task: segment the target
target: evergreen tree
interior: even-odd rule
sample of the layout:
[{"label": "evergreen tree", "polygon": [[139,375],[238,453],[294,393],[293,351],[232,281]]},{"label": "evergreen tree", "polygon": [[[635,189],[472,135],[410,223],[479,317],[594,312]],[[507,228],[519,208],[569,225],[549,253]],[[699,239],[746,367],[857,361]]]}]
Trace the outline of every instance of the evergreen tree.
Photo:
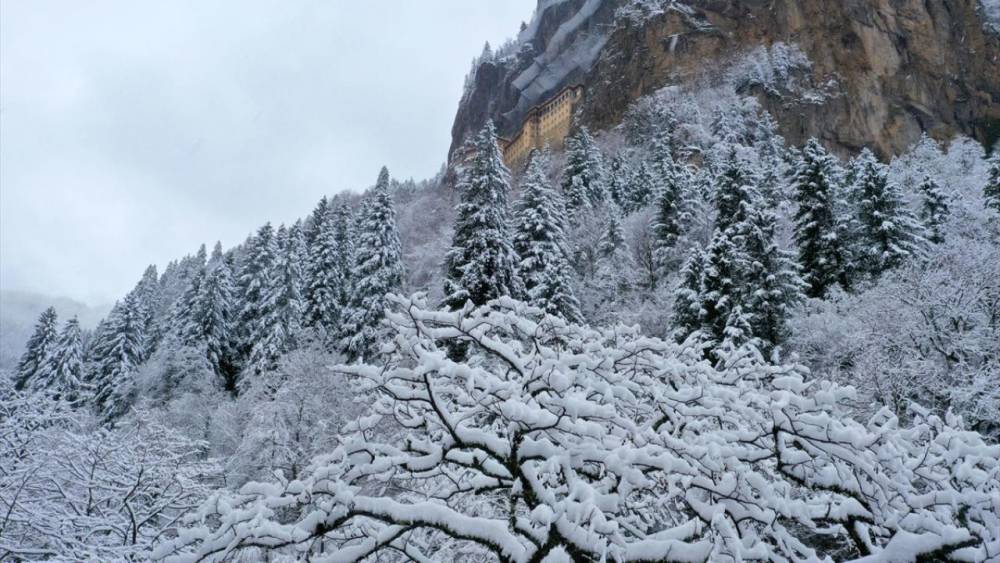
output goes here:
[{"label": "evergreen tree", "polygon": [[317,204],[308,220],[304,233],[306,242],[308,248],[312,249],[317,237],[322,231],[322,225],[327,221],[332,207],[328,198],[324,195]]},{"label": "evergreen tree", "polygon": [[224,386],[231,391],[236,391],[236,371],[232,354],[234,335],[233,321],[236,310],[232,273],[228,263],[222,257],[220,252],[218,257],[209,261],[204,274],[200,278],[182,328],[179,332],[183,343],[190,346],[204,343],[207,360],[216,374],[223,378]]},{"label": "evergreen tree", "polygon": [[276,294],[273,290],[277,249],[273,227],[268,223],[261,227],[256,234],[247,241],[245,258],[239,276],[239,284],[241,300],[238,317],[239,351],[242,358],[249,359],[253,348],[264,339],[274,322]]},{"label": "evergreen tree", "polygon": [[703,278],[705,265],[707,258],[704,252],[699,248],[695,247],[691,251],[681,271],[680,284],[675,292],[673,314],[674,337],[678,342],[682,342],[701,329],[702,321],[701,307],[703,299]]},{"label": "evergreen tree", "polygon": [[898,186],[889,181],[886,167],[873,158],[866,158],[860,171],[855,190],[858,198],[858,221],[859,225],[858,258],[865,271],[876,276],[885,271],[899,266],[907,259],[919,253],[920,235],[920,226],[907,209]]},{"label": "evergreen tree", "polygon": [[613,206],[609,206],[605,228],[597,246],[597,268],[595,276],[598,287],[606,299],[613,301],[618,300],[633,289],[637,285],[636,274],[636,266],[630,249],[624,236],[622,221],[617,209]]},{"label": "evergreen tree", "polygon": [[346,352],[354,359],[366,357],[377,351],[377,340],[387,303],[386,294],[402,290],[404,278],[401,247],[395,214],[389,191],[389,171],[383,166],[376,185],[366,197],[359,212],[355,246],[350,271],[353,278],[351,298],[342,325],[342,336]]},{"label": "evergreen tree", "polygon": [[135,369],[143,360],[143,348],[146,311],[137,292],[131,292],[112,311],[102,332],[101,341],[96,344],[96,373],[92,374],[90,383],[94,391],[94,405],[98,412],[108,419],[116,418],[125,412],[129,406],[134,385],[132,377]]},{"label": "evergreen tree", "polygon": [[455,230],[451,248],[447,254],[445,266],[446,271],[444,306],[457,311],[468,301],[478,306],[501,296],[521,297],[524,289],[517,272],[518,259],[513,247],[508,225],[509,174],[502,161],[493,124],[489,121],[474,141],[475,154],[471,163],[463,172],[458,188],[460,193]]},{"label": "evergreen tree", "polygon": [[784,342],[788,336],[787,320],[793,307],[802,300],[805,285],[798,272],[797,265],[791,253],[781,249],[774,240],[774,231],[777,220],[773,213],[763,207],[765,201],[759,200],[747,209],[747,220],[733,227],[733,237],[739,252],[740,289],[746,294],[740,299],[742,305],[741,313],[746,315],[756,344],[765,355],[769,355],[774,348]]},{"label": "evergreen tree", "polygon": [[803,149],[793,179],[794,197],[798,207],[795,216],[795,241],[798,247],[798,259],[804,279],[808,285],[808,296],[821,298],[831,286],[839,282],[845,287],[849,286],[849,257],[844,222],[838,214],[843,205],[838,192],[835,173],[836,163],[816,139],[811,139]]},{"label": "evergreen tree", "polygon": [[612,159],[609,165],[607,177],[607,181],[608,195],[614,203],[625,209],[629,200],[629,191],[631,178],[634,173],[630,161],[622,154],[617,154]]},{"label": "evergreen tree", "polygon": [[582,322],[579,303],[573,292],[570,278],[571,271],[567,258],[567,247],[563,223],[565,211],[559,195],[549,186],[546,174],[546,163],[544,158],[536,152],[530,161],[523,184],[521,197],[517,210],[513,246],[520,259],[519,270],[529,301],[549,313],[560,316],[571,322]]},{"label": "evergreen tree", "polygon": [[566,164],[563,172],[562,187],[563,193],[570,211],[592,206],[603,202],[606,196],[605,175],[603,156],[586,127],[581,127],[577,132],[566,139],[565,146]]},{"label": "evergreen tree", "polygon": [[706,253],[702,278],[700,311],[701,319],[701,331],[713,346],[718,346],[724,339],[728,319],[735,306],[739,304],[740,296],[740,257],[733,241],[730,237],[731,232],[717,230]]},{"label": "evergreen tree", "polygon": [[716,224],[719,230],[724,231],[730,227],[746,219],[745,211],[747,205],[760,197],[752,170],[747,163],[737,156],[735,148],[731,148],[724,161],[720,165],[720,171],[715,180],[714,196],[717,215]]},{"label": "evergreen tree", "polygon": [[988,161],[987,183],[984,187],[983,192],[987,208],[991,208],[1000,214],[1000,147],[996,147]]},{"label": "evergreen tree", "polygon": [[26,345],[26,350],[20,359],[16,368],[15,388],[19,390],[31,387],[31,383],[57,345],[57,314],[54,307],[48,307],[41,314],[36,324],[35,330]]},{"label": "evergreen tree", "polygon": [[305,322],[307,326],[318,327],[329,331],[334,328],[339,319],[342,305],[341,300],[345,278],[337,238],[337,210],[332,207],[325,207],[325,213],[314,216],[312,229],[313,239],[309,247],[308,275],[305,295],[306,301]]},{"label": "evergreen tree", "polygon": [[920,217],[928,234],[928,240],[936,245],[945,241],[944,226],[950,212],[950,208],[947,197],[936,181],[929,175],[925,175],[918,188],[922,199],[920,213]]},{"label": "evergreen tree", "polygon": [[[141,346],[140,362],[150,357],[155,350],[166,328],[157,316],[157,312],[161,309],[161,293],[158,273],[155,265],[149,265],[144,272],[142,277],[131,292],[135,295],[135,305],[141,316],[143,338]],[[203,268],[205,257],[205,246],[201,245],[197,257],[199,265],[195,266],[195,273],[199,272]],[[168,323],[169,319],[164,320]]]},{"label": "evergreen tree", "polygon": [[301,295],[303,280],[301,266],[305,252],[304,247],[304,238],[300,226],[297,222],[290,230],[281,224],[274,238],[276,251],[272,270],[267,278],[268,284],[264,289],[265,296],[263,300],[269,307],[258,320],[259,338],[255,339],[251,348],[247,365],[253,372],[258,374],[274,368],[280,356],[295,346],[295,339],[301,325],[303,307]]},{"label": "evergreen tree", "polygon": [[652,167],[646,161],[640,161],[627,178],[627,183],[624,202],[619,206],[625,214],[631,214],[639,211],[655,201],[662,188]]},{"label": "evergreen tree", "polygon": [[658,190],[655,199],[655,215],[651,223],[654,240],[653,241],[655,258],[663,275],[667,275],[676,265],[674,249],[682,233],[684,217],[684,201],[687,190],[687,179],[684,169],[674,162],[668,150],[660,160]]},{"label": "evergreen tree", "polygon": [[82,332],[77,318],[73,317],[66,322],[51,353],[47,357],[37,375],[31,382],[32,388],[38,390],[43,389],[59,398],[70,401],[75,401],[79,396],[83,387],[83,353]]},{"label": "evergreen tree", "polygon": [[354,220],[351,210],[347,204],[340,204],[334,208],[333,217],[333,235],[335,251],[334,267],[341,272],[342,277],[340,285],[336,292],[337,302],[340,309],[338,317],[342,318],[344,309],[348,304],[352,291],[354,273],[351,269],[355,255],[355,245],[353,228]]}]

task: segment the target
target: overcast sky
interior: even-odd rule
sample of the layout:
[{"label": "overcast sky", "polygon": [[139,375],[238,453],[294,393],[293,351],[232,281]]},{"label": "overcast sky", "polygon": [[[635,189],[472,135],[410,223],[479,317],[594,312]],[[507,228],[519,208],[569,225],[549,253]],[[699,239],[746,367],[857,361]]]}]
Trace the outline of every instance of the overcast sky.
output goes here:
[{"label": "overcast sky", "polygon": [[322,195],[371,186],[383,162],[395,177],[420,179],[432,176],[444,161],[464,75],[486,39],[495,45],[515,34],[521,21],[529,19],[536,0],[178,1],[102,1],[0,0],[0,288],[72,297],[94,305],[114,301],[132,286],[148,263],[158,264],[194,251],[201,242],[234,245],[264,221],[287,222],[307,214]]}]

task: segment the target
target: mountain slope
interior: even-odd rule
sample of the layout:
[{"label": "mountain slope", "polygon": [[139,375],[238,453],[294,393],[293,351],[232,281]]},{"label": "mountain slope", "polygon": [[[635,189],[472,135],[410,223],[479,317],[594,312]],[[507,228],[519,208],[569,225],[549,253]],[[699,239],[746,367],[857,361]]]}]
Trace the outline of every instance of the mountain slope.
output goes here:
[{"label": "mountain slope", "polygon": [[[778,120],[782,134],[795,145],[814,135],[841,152],[851,152],[868,145],[884,156],[898,153],[918,139],[922,130],[942,139],[964,133],[989,146],[1000,136],[1000,35],[986,19],[990,7],[975,0],[879,0],[832,2],[821,0],[752,0],[737,2],[714,0],[566,0],[559,2],[541,0],[532,22],[505,51],[478,63],[459,108],[453,130],[453,148],[490,117],[496,121],[502,133],[517,129],[526,110],[566,84],[581,82],[587,89],[578,122],[600,129],[619,124],[631,101],[669,85],[685,85],[729,79],[722,71],[750,60],[761,48],[781,44],[800,49],[808,62],[797,69],[802,90],[790,91],[746,79],[735,86],[754,95]],[[525,80],[534,75],[547,77],[542,81]]]}]

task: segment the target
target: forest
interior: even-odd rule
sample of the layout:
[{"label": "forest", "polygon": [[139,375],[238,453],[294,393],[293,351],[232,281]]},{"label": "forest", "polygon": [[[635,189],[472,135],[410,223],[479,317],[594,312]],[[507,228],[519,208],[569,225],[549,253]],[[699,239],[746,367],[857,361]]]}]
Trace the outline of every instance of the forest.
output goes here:
[{"label": "forest", "polygon": [[[525,169],[507,170],[491,123],[469,141],[469,158],[422,182],[393,180],[385,167],[368,190],[322,198],[310,214],[291,225],[263,225],[235,248],[203,247],[159,270],[153,265],[92,332],[51,308],[42,314],[15,371],[0,379],[0,560],[23,561],[744,561],[999,561],[1000,539],[1000,151],[960,136],[943,142],[925,135],[905,153],[885,161],[868,149],[849,155],[829,151],[818,139],[790,147],[770,114],[731,83],[666,88],[635,102],[621,126],[597,133],[578,126],[561,150],[535,151]],[[801,60],[780,48],[740,73],[741,81],[768,88]]]}]

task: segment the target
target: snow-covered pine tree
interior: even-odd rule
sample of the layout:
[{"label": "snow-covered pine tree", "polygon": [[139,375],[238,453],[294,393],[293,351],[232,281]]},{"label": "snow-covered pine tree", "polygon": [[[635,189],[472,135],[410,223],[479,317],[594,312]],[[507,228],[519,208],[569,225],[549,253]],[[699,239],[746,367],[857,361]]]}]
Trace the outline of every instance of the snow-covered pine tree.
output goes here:
[{"label": "snow-covered pine tree", "polygon": [[1000,147],[994,149],[992,156],[988,160],[988,164],[987,181],[983,189],[984,198],[987,206],[1000,214]]},{"label": "snow-covered pine tree", "polygon": [[719,165],[719,172],[715,179],[714,200],[717,213],[716,224],[719,231],[724,231],[747,218],[745,214],[747,205],[759,199],[760,195],[756,187],[756,180],[753,170],[746,161],[739,157],[734,146],[730,148],[726,154],[725,158]]},{"label": "snow-covered pine tree", "polygon": [[341,309],[341,293],[346,279],[337,239],[337,208],[323,205],[325,212],[318,215],[314,212],[311,231],[312,240],[309,246],[309,257],[307,269],[305,296],[305,325],[312,327],[316,327],[328,332],[333,330],[339,320]]},{"label": "snow-covered pine tree", "polygon": [[207,359],[214,372],[221,377],[227,390],[236,391],[236,370],[233,357],[234,331],[233,321],[236,314],[236,307],[231,267],[221,255],[221,248],[218,257],[210,260],[198,286],[189,315],[181,332],[183,342],[188,345],[204,344]]},{"label": "snow-covered pine tree", "polygon": [[341,333],[345,351],[354,359],[368,357],[377,351],[379,333],[387,304],[386,295],[401,290],[404,282],[404,271],[401,246],[395,215],[389,191],[389,174],[387,168],[382,167],[376,185],[366,197],[360,210],[357,223],[356,241],[350,271],[352,278],[350,301],[346,310]]},{"label": "snow-covered pine tree", "polygon": [[528,300],[548,313],[559,316],[571,322],[582,322],[579,303],[572,288],[571,279],[571,269],[567,257],[567,247],[564,228],[565,210],[559,194],[550,187],[546,173],[547,163],[543,155],[536,152],[532,157],[522,184],[522,194],[516,210],[513,246],[520,260],[519,273],[524,284]]},{"label": "snow-covered pine tree", "polygon": [[89,383],[94,392],[94,407],[105,419],[113,419],[123,414],[129,407],[134,384],[132,377],[135,369],[143,360],[143,346],[145,341],[146,311],[137,292],[130,292],[112,311],[102,332],[101,341],[96,344],[96,372],[92,374]]},{"label": "snow-covered pine tree", "polygon": [[39,317],[32,335],[27,342],[25,351],[17,364],[15,379],[15,388],[19,390],[31,387],[31,381],[36,375],[56,346],[58,337],[57,328],[57,314],[55,308],[50,306],[43,311]]},{"label": "snow-covered pine tree", "polygon": [[44,390],[59,399],[75,402],[83,391],[83,347],[81,327],[77,318],[73,317],[66,322],[52,350],[48,355],[37,375],[30,383],[32,390]]},{"label": "snow-covered pine tree", "polygon": [[673,333],[674,337],[678,342],[682,342],[701,329],[702,321],[701,309],[703,298],[703,278],[705,265],[707,258],[703,250],[697,246],[692,248],[680,274],[680,283],[674,294],[674,301],[672,323],[674,328]]},{"label": "snow-covered pine tree", "polygon": [[931,243],[938,244],[944,242],[945,238],[944,226],[950,213],[950,207],[948,198],[937,182],[931,175],[925,174],[918,187],[921,197],[920,217],[927,233],[927,238]]},{"label": "snow-covered pine tree", "polygon": [[731,237],[731,231],[716,231],[706,253],[701,288],[701,302],[700,306],[701,320],[700,330],[713,347],[721,344],[725,337],[725,331],[729,317],[735,306],[739,304],[741,290],[739,277],[740,273],[740,253]]},{"label": "snow-covered pine tree", "polygon": [[634,167],[628,177],[625,192],[626,198],[620,207],[625,215],[638,212],[656,199],[658,194],[661,190],[660,182],[652,166],[643,160]]},{"label": "snow-covered pine tree", "polygon": [[304,228],[304,234],[307,246],[311,250],[316,238],[322,230],[321,225],[326,221],[332,207],[327,196],[322,196],[310,216]]},{"label": "snow-covered pine tree", "polygon": [[562,189],[569,212],[602,203],[606,196],[607,189],[605,185],[605,169],[603,156],[598,146],[586,127],[581,127],[575,134],[568,137],[565,142],[565,152],[566,160],[562,180]]},{"label": "snow-covered pine tree", "polygon": [[[142,326],[143,337],[140,360],[143,361],[152,355],[169,323],[169,318],[159,319],[156,313],[161,310],[161,296],[158,272],[155,265],[149,265],[144,272],[142,277],[132,291],[136,297],[136,306],[139,310],[142,317],[143,328]],[[200,265],[195,267],[195,273],[199,272],[203,267],[205,259],[205,246],[201,245],[197,258]]]},{"label": "snow-covered pine tree", "polygon": [[908,210],[897,185],[889,181],[887,168],[870,155],[862,159],[862,167],[856,180],[855,192],[858,199],[858,224],[859,228],[856,252],[858,263],[863,270],[874,276],[900,265],[908,259],[920,253],[923,241],[920,225]]},{"label": "snow-covered pine tree", "polygon": [[272,290],[277,248],[273,227],[268,223],[258,229],[258,233],[247,241],[244,260],[239,275],[240,305],[237,324],[239,352],[244,361],[248,360],[255,345],[262,340],[273,321],[276,306],[274,302],[276,296]]},{"label": "snow-covered pine tree", "polygon": [[838,215],[845,206],[841,199],[836,180],[836,162],[814,137],[801,151],[801,159],[797,164],[793,179],[794,199],[798,206],[795,215],[794,239],[798,248],[798,259],[803,277],[808,286],[807,294],[812,297],[822,297],[830,287],[838,283],[849,286],[849,252],[844,219]]},{"label": "snow-covered pine tree", "polygon": [[303,279],[301,269],[304,253],[304,239],[300,226],[297,222],[291,229],[287,228],[283,225],[279,226],[274,238],[276,251],[271,273],[268,277],[269,284],[264,290],[264,301],[269,307],[259,319],[259,337],[253,342],[246,367],[254,373],[259,374],[274,368],[280,356],[295,346],[295,339],[301,326],[302,314],[302,302],[301,293]]},{"label": "snow-covered pine tree", "polygon": [[607,209],[607,216],[604,230],[597,246],[597,266],[595,276],[595,280],[602,297],[608,301],[617,301],[637,286],[636,271],[637,269],[631,251],[624,235],[622,220],[618,209],[611,204]]},{"label": "snow-covered pine tree", "polygon": [[520,298],[523,294],[523,285],[518,275],[518,257],[512,246],[512,238],[508,224],[509,173],[503,163],[496,141],[496,133],[492,122],[488,122],[476,138],[473,146],[475,154],[471,163],[462,173],[458,188],[460,196],[452,244],[445,261],[444,305],[453,310],[461,309],[468,300],[479,306],[502,295]]},{"label": "snow-covered pine tree", "polygon": [[612,201],[620,207],[625,209],[629,200],[629,193],[631,178],[634,173],[632,166],[628,158],[624,154],[618,153],[612,158],[609,164],[607,175],[607,183],[608,195]]},{"label": "snow-covered pine tree", "polygon": [[351,295],[354,277],[352,266],[355,255],[355,234],[353,230],[354,220],[353,214],[350,208],[345,202],[333,208],[334,241],[335,249],[335,266],[342,274],[341,284],[336,293],[338,305],[340,309],[339,314],[341,319]]},{"label": "snow-covered pine tree", "polygon": [[673,160],[665,140],[658,142],[660,155],[654,168],[657,172],[657,186],[655,199],[655,214],[651,222],[655,258],[662,275],[668,275],[677,266],[675,248],[683,229],[685,195],[688,191],[687,176],[684,169]]},{"label": "snow-covered pine tree", "polygon": [[767,356],[788,337],[787,321],[794,306],[802,300],[805,287],[792,254],[780,248],[773,238],[777,219],[773,213],[764,207],[765,201],[759,198],[748,207],[745,220],[732,228],[734,240],[739,250],[740,289],[744,295],[740,300],[742,304],[741,312],[747,314],[753,338],[762,353]]}]

